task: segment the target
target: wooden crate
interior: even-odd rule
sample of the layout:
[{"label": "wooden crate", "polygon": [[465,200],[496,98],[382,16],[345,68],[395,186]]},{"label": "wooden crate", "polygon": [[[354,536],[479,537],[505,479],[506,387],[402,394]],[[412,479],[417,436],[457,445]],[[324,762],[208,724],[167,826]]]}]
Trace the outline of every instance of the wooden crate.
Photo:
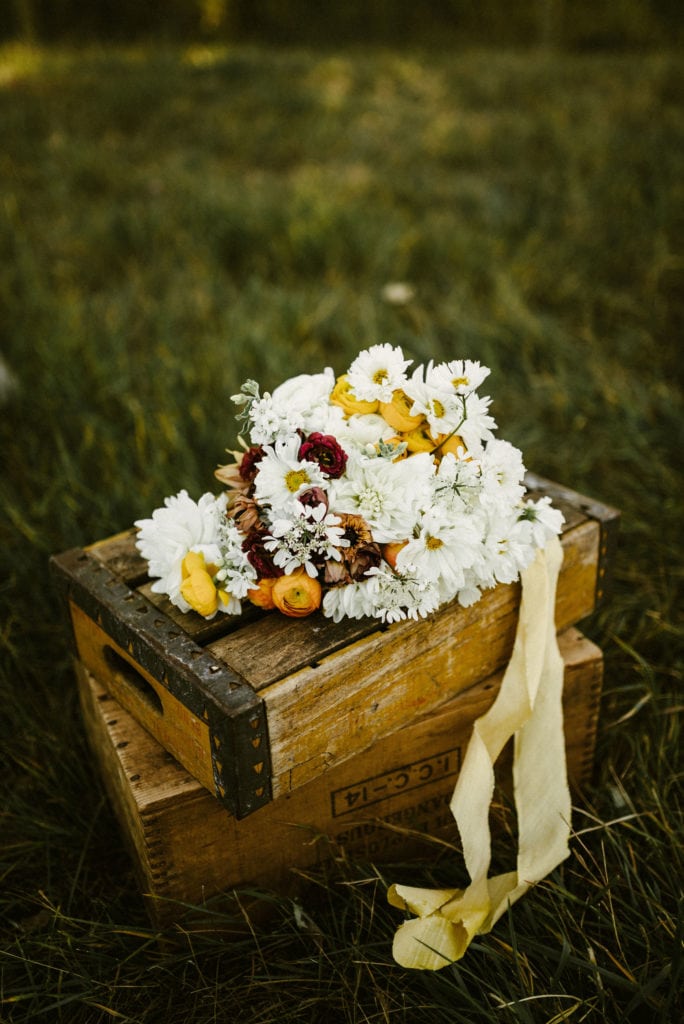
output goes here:
[{"label": "wooden crate", "polygon": [[[441,708],[378,740],[371,748],[339,764],[312,781],[280,797],[242,822],[233,816],[121,707],[82,665],[78,671],[83,714],[89,739],[134,860],[152,921],[162,926],[184,915],[187,903],[195,905],[248,882],[286,890],[295,873],[342,851],[378,862],[398,859],[427,849],[424,836],[458,840],[448,804],[474,720],[488,709],[499,689],[500,673],[453,696]],[[575,792],[587,783],[592,768],[603,667],[601,651],[573,628],[558,638],[565,664],[564,703],[568,776]]]},{"label": "wooden crate", "polygon": [[[76,549],[55,557],[51,564],[69,607],[77,658],[132,715],[208,790],[239,819],[317,779],[322,773],[360,753],[504,666],[511,655],[520,597],[520,584],[495,587],[467,610],[454,603],[425,620],[401,622],[385,627],[375,619],[345,620],[336,624],[317,613],[300,621],[251,609],[243,617],[218,616],[209,623],[194,613],[180,614],[165,598],[152,594],[145,566],[135,547],[135,530],[83,549]],[[526,481],[531,497],[549,494],[566,517],[563,533],[564,560],[558,586],[556,622],[559,631],[577,623],[594,610],[603,596],[619,513],[551,482],[529,475]]]}]

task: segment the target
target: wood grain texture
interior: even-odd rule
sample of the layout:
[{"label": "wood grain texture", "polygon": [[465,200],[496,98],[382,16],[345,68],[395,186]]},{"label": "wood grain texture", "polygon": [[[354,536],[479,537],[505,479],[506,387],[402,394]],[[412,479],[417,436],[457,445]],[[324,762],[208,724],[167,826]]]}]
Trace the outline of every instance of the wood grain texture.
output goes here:
[{"label": "wood grain texture", "polygon": [[[352,747],[356,753],[411,721],[423,711],[439,708],[446,700],[507,664],[513,649],[520,597],[520,584],[496,587],[467,610],[454,603],[434,616],[418,622],[404,621],[348,646],[260,691],[267,707],[273,776],[272,783],[274,799],[308,782],[331,765],[343,761]],[[561,630],[581,620],[592,610],[598,535],[593,523],[583,523],[566,536],[564,564],[558,586],[557,625]],[[210,647],[220,658],[220,643]]]},{"label": "wood grain texture", "polygon": [[[250,883],[287,889],[297,871],[344,851],[381,862],[429,850],[436,841],[458,842],[448,803],[475,719],[489,708],[497,693],[502,675],[496,674],[449,699],[436,713],[424,714],[396,733],[386,734],[367,750],[323,772],[320,777],[264,807],[241,822],[230,816],[79,664],[77,668],[85,726],[132,855],[153,922],[163,925],[185,914],[183,903],[199,903],[220,892]],[[576,793],[588,782],[592,768],[602,676],[602,652],[573,628],[559,638],[565,665],[564,699],[566,744],[569,777]],[[501,763],[502,787],[508,786],[505,754]]]},{"label": "wood grain texture", "polygon": [[194,714],[161,683],[77,606],[72,605],[71,612],[78,658],[98,679],[103,680],[107,690],[164,748],[177,756],[191,773],[204,787],[213,792],[214,784],[208,723]]}]

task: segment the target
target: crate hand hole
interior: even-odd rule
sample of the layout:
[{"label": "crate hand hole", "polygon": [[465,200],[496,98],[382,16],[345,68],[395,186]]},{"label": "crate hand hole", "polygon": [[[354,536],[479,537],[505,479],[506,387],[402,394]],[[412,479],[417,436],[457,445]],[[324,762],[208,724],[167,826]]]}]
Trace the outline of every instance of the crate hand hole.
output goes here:
[{"label": "crate hand hole", "polygon": [[134,666],[109,645],[104,645],[103,650],[103,656],[107,665],[119,683],[130,689],[134,689],[152,711],[161,716],[164,712],[162,701],[154,688]]}]

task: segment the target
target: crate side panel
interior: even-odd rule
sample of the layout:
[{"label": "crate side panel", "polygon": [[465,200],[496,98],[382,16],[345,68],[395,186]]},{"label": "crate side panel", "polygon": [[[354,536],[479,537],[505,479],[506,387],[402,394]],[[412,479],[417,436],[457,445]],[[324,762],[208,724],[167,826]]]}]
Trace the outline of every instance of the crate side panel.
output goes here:
[{"label": "crate side panel", "polygon": [[[511,656],[517,623],[521,585],[498,586],[467,610],[454,603],[426,621],[396,623],[384,633],[376,633],[261,691],[267,707],[272,762],[274,798],[282,796],[406,724],[501,668]],[[594,606],[595,556],[598,534],[595,523],[586,523],[573,532],[559,581],[556,614],[558,629],[565,629],[589,613]]]},{"label": "crate side panel", "polygon": [[169,894],[173,887],[168,868],[168,839],[164,830],[156,828],[148,812],[153,807],[173,807],[182,817],[187,794],[201,792],[207,803],[214,803],[203,788],[183,771],[180,765],[151,737],[138,724],[94,678],[87,670],[77,663],[77,672],[81,709],[90,747],[99,766],[106,789],[130,854],[143,892],[154,892],[161,896]]},{"label": "crate side panel", "polygon": [[[486,711],[497,693],[501,675],[481,682],[453,699],[436,714],[427,715],[395,735],[386,736],[368,751],[322,775],[320,779],[259,810],[244,822],[229,816],[208,794],[168,759],[163,749],[121,708],[114,717],[97,702],[103,689],[89,676],[87,724],[98,746],[110,746],[109,755],[101,760],[130,807],[123,826],[138,834],[137,855],[146,863],[145,874],[150,893],[197,903],[222,890],[253,881],[263,885],[280,884],[294,868],[303,869],[332,855],[339,848],[381,861],[428,849],[439,836],[448,841],[456,838],[455,825],[447,807],[475,718]],[[596,671],[601,665],[600,651],[573,630],[560,639],[566,666],[564,701],[569,777],[580,780],[586,774],[588,748],[593,748],[594,733],[583,734],[596,706]],[[124,770],[112,770],[117,761],[125,766]],[[145,849],[146,835],[154,845]],[[127,746],[119,747],[123,735]]]},{"label": "crate side panel", "polygon": [[208,789],[213,792],[214,782],[208,720],[195,715],[151,674],[147,671],[78,607],[72,605],[72,615],[79,659],[102,683],[111,694],[175,757]]}]

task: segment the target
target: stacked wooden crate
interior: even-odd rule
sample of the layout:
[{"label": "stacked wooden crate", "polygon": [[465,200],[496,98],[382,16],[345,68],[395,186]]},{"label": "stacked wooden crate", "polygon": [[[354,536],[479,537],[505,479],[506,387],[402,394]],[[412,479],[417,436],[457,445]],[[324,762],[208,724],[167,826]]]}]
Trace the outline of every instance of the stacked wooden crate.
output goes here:
[{"label": "stacked wooden crate", "polygon": [[[284,885],[289,874],[341,849],[378,861],[403,857],[420,847],[420,836],[455,835],[448,803],[474,720],[492,704],[512,648],[520,596],[520,585],[499,585],[468,610],[452,604],[428,619],[383,626],[376,620],[347,620],[336,624],[318,614],[299,621],[255,610],[239,618],[220,616],[208,622],[193,614],[183,615],[151,591],[145,564],[136,553],[134,530],[111,539],[55,557],[52,562],[71,616],[84,722],[106,785],[132,851],[153,920],[161,925],[181,914],[182,908],[243,884]],[[562,537],[564,560],[558,587],[556,621],[565,667],[564,697],[568,774],[575,789],[587,784],[592,765],[602,677],[602,652],[573,627],[596,609],[604,596],[618,519],[617,511],[530,474],[526,482],[532,497],[548,494],[566,516]]]}]

